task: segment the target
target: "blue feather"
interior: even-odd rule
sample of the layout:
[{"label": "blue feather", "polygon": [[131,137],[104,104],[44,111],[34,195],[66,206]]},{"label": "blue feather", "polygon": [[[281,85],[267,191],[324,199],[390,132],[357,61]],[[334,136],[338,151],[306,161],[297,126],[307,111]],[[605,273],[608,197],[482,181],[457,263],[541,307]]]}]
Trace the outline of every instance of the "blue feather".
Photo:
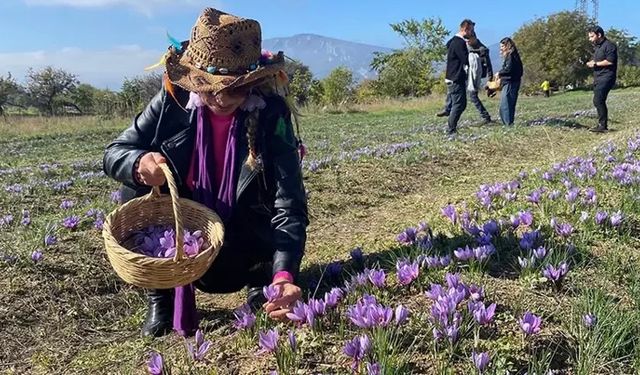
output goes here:
[{"label": "blue feather", "polygon": [[172,46],[175,48],[178,53],[180,53],[182,49],[182,43],[180,42],[169,34],[167,30],[167,37]]}]

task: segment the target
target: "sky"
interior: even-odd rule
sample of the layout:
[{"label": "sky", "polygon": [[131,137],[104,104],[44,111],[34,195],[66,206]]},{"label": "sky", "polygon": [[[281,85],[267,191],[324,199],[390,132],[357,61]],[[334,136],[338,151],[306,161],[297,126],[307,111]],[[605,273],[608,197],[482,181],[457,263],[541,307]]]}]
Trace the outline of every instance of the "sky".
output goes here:
[{"label": "sky", "polygon": [[[511,35],[523,24],[559,11],[574,9],[576,0],[499,0],[493,1],[383,0],[235,0],[0,0],[0,76],[9,72],[21,82],[28,67],[37,69],[49,65],[66,70],[77,75],[80,80],[103,88],[118,89],[124,77],[131,77],[144,74],[143,68],[158,61],[168,45],[166,31],[179,39],[187,39],[194,22],[201,10],[208,5],[239,16],[260,21],[264,38],[285,37],[303,33],[311,33],[340,39],[393,48],[401,47],[402,40],[390,29],[389,24],[412,18],[416,19],[440,17],[447,28],[453,32],[463,18],[469,18],[476,22],[476,33],[487,46],[497,42],[503,37]],[[601,0],[598,21],[605,30],[611,27],[627,30],[631,34],[640,38],[640,1],[634,0]]]}]

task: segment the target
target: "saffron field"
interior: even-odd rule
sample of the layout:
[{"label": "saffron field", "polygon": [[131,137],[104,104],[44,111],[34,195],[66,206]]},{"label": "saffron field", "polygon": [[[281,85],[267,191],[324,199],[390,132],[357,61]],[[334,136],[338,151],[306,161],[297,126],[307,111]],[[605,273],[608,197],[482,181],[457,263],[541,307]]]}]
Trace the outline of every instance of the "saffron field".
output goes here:
[{"label": "saffron field", "polygon": [[[146,306],[144,292],[120,282],[106,259],[100,231],[105,215],[118,204],[117,184],[101,172],[102,150],[128,124],[128,119],[72,118],[8,118],[0,127],[0,374],[73,374],[254,374],[634,374],[640,372],[640,256],[638,251],[640,228],[640,124],[635,113],[640,103],[639,89],[613,90],[609,99],[612,132],[597,135],[586,130],[596,123],[590,92],[567,92],[547,98],[521,97],[514,127],[485,125],[471,104],[462,117],[460,135],[452,140],[444,135],[445,120],[434,117],[444,98],[388,103],[341,113],[302,112],[302,137],[309,151],[303,163],[310,213],[307,249],[300,280],[305,297],[285,322],[277,323],[243,308],[244,294],[197,295],[202,327],[194,339],[172,335],[156,340],[139,337]],[[485,100],[490,112],[497,118],[497,100]],[[271,297],[278,290],[264,290]]]}]

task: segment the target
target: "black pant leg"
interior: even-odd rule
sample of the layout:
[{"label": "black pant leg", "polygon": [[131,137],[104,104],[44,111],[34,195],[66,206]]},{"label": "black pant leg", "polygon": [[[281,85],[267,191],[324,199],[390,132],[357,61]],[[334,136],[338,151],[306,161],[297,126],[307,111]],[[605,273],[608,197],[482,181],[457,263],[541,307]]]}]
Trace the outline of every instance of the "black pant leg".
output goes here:
[{"label": "black pant leg", "polygon": [[464,83],[453,82],[453,83],[448,84],[449,94],[450,92],[451,100],[452,104],[451,111],[448,118],[448,131],[452,133],[457,131],[457,124],[462,114],[466,108],[467,103],[466,96],[466,88]]},{"label": "black pant leg", "polygon": [[599,126],[604,128],[608,128],[608,109],[606,103],[607,98],[609,93],[613,86],[612,82],[596,82],[594,85],[594,92],[593,103],[597,110]]}]

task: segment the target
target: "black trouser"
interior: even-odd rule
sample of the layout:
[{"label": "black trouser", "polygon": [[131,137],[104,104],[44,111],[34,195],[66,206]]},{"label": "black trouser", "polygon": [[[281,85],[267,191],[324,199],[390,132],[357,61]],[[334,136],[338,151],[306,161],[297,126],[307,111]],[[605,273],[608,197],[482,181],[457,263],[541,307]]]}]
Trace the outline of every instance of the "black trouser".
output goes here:
[{"label": "black trouser", "polygon": [[463,83],[452,82],[447,84],[448,92],[451,102],[451,110],[449,114],[448,121],[448,132],[453,133],[457,131],[457,124],[462,114],[466,108],[467,103],[466,96],[466,85],[463,81]]},{"label": "black trouser", "polygon": [[199,290],[209,293],[231,293],[241,290],[245,285],[250,288],[266,286],[271,283],[271,269],[274,250],[262,245],[261,241],[254,239],[239,239],[230,241],[225,238],[225,242],[208,271],[198,280],[193,283]]},{"label": "black trouser", "polygon": [[598,81],[594,82],[594,90],[593,103],[597,110],[599,126],[606,129],[608,125],[608,109],[606,103],[607,98],[610,91],[613,87],[616,81],[610,80],[606,81]]},{"label": "black trouser", "polygon": [[543,92],[545,97],[549,97],[550,95],[550,91],[548,90],[544,90]]},{"label": "black trouser", "polygon": [[[491,116],[490,115],[479,98],[478,91],[469,91],[469,96],[471,101],[477,109],[484,120],[490,120]],[[445,103],[444,112],[450,113],[452,108],[452,104],[451,95],[447,94]]]}]

